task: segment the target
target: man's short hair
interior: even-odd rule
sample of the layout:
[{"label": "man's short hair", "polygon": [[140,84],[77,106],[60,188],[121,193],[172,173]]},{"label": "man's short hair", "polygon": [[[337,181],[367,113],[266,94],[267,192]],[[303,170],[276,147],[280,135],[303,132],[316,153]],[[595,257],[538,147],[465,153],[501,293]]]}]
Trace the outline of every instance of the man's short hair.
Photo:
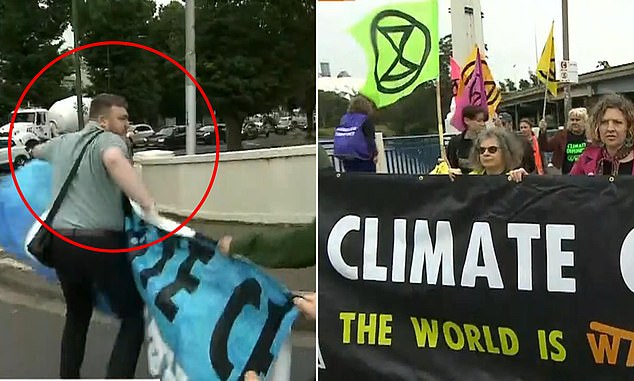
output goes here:
[{"label": "man's short hair", "polygon": [[96,120],[100,116],[107,115],[112,107],[118,107],[127,108],[128,104],[125,98],[121,96],[112,94],[99,94],[92,99],[90,107],[89,115],[89,119]]},{"label": "man's short hair", "polygon": [[484,116],[484,122],[488,121],[488,111],[486,108],[479,106],[472,105],[468,105],[464,107],[463,112],[463,118],[467,118],[471,120],[475,120],[479,114],[483,114]]},{"label": "man's short hair", "polygon": [[513,119],[510,113],[506,112],[501,112],[498,116],[500,120],[504,122],[511,123],[513,122]]}]

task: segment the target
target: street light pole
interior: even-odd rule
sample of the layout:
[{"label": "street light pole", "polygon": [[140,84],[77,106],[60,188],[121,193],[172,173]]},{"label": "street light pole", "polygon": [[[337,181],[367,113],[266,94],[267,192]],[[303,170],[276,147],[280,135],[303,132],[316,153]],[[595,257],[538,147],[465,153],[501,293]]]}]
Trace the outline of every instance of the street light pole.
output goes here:
[{"label": "street light pole", "polygon": [[[75,89],[77,100],[78,131],[84,129],[84,118],[82,96],[81,71],[81,65],[80,56],[78,52],[73,53],[74,60],[75,72]],[[74,38],[74,48],[78,48],[79,44],[78,17],[77,0],[72,0],[72,26]]]},{"label": "street light pole", "polygon": [[[563,45],[563,60],[567,61],[570,59],[569,54],[569,36],[568,13],[568,0],[562,0],[562,11]],[[566,83],[564,87],[564,116],[566,120],[569,112],[572,107],[571,92],[571,88],[570,83]]]},{"label": "street light pole", "polygon": [[[196,146],[196,88],[193,82],[186,75],[185,79],[186,83],[186,118],[187,122],[186,137],[186,155],[194,155]],[[186,0],[186,70],[195,78],[196,76],[195,34],[195,0]]]}]

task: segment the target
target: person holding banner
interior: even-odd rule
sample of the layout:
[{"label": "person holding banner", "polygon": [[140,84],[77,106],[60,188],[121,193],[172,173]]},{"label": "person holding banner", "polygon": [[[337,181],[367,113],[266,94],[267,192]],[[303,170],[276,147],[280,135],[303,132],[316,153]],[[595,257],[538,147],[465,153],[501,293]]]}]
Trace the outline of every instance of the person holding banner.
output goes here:
[{"label": "person holding banner", "polygon": [[472,150],[470,156],[470,160],[473,170],[470,174],[477,175],[498,175],[505,174],[515,169],[521,164],[523,151],[518,139],[514,135],[507,131],[502,129],[495,128],[484,130],[478,135],[474,141]]},{"label": "person holding banner", "polygon": [[375,136],[375,127],[370,118],[375,110],[374,103],[361,94],[351,99],[347,112],[342,117],[339,126],[335,128],[334,139],[334,155],[341,160],[344,168],[346,172],[376,172],[376,165],[378,158],[378,151],[376,147]]},{"label": "person holding banner", "polygon": [[[122,96],[102,94],[95,97],[90,105],[89,120],[84,129],[78,132],[62,135],[34,148],[32,152],[34,157],[49,162],[53,169],[53,186],[58,193],[75,163],[79,160],[78,170],[51,225],[61,235],[81,244],[107,249],[118,249],[127,247],[127,239],[124,230],[124,193],[131,199],[139,203],[146,214],[156,214],[154,201],[139,176],[130,163],[125,137],[128,126],[127,102]],[[109,362],[106,378],[133,378],[144,337],[143,303],[134,281],[130,264],[125,253],[111,254],[88,251],[53,236],[50,249],[51,261],[60,282],[66,304],[66,316],[61,345],[60,378],[79,378],[85,350],[87,332],[95,303],[92,292],[96,289],[105,296],[113,313],[122,321]],[[83,157],[78,156],[85,146],[86,150]]]},{"label": "person holding banner", "polygon": [[541,150],[545,152],[553,152],[552,159],[552,164],[564,174],[568,174],[587,145],[587,138],[586,134],[588,121],[588,114],[586,108],[574,108],[570,110],[568,117],[567,128],[556,133],[553,137],[549,139],[546,132],[547,126],[546,121],[542,119],[539,124],[540,130],[538,138],[538,143]]},{"label": "person holding banner", "polygon": [[462,110],[464,123],[467,128],[462,133],[451,138],[448,144],[447,151],[447,159],[451,168],[460,169],[461,174],[468,174],[474,169],[470,160],[470,154],[474,145],[474,141],[480,132],[485,128],[485,124],[488,119],[488,111],[484,108],[479,106],[469,105]]},{"label": "person holding banner", "polygon": [[634,139],[634,106],[630,100],[621,95],[614,94],[603,97],[594,107],[592,113],[590,134],[592,145],[587,147],[576,162],[570,173],[572,175],[608,175],[612,176],[625,175],[634,175],[634,155],[633,151]]}]

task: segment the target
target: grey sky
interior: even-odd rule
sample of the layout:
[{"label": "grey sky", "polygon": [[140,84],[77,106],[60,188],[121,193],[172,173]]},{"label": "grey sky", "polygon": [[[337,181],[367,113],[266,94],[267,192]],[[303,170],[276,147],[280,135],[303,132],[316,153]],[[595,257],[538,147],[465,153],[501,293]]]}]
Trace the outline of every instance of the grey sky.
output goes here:
[{"label": "grey sky", "polygon": [[[528,78],[528,68],[534,71],[537,61],[536,55],[541,53],[553,19],[555,23],[555,46],[557,63],[562,59],[562,49],[561,0],[480,0],[484,16],[483,25],[485,42],[488,46],[488,63],[497,82],[507,78],[517,81],[522,78]],[[570,60],[577,61],[580,73],[596,70],[597,61],[606,60],[613,66],[634,61],[634,50],[628,48],[629,38],[624,30],[628,30],[634,10],[634,0],[569,0],[569,11]],[[354,77],[364,77],[367,70],[363,51],[346,31],[374,8],[395,0],[356,0],[349,2],[318,2],[317,41],[317,57],[320,62],[326,61],[331,63],[331,71],[333,75],[344,69]],[[448,12],[450,0],[439,0],[439,25],[441,37],[451,33],[450,16]]]}]

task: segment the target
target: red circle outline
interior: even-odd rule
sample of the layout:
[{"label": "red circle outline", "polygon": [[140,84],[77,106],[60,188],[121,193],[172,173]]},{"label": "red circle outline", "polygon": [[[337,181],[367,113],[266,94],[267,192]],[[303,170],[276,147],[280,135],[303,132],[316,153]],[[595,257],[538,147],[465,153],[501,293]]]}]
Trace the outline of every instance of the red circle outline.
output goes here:
[{"label": "red circle outline", "polygon": [[161,238],[149,243],[134,247],[123,249],[106,249],[93,247],[78,243],[61,235],[49,226],[35,213],[26,200],[18,184],[13,163],[11,148],[11,144],[8,145],[8,152],[9,164],[12,178],[20,197],[30,212],[46,229],[59,238],[77,247],[87,250],[106,253],[125,253],[148,248],[169,238],[191,221],[201,208],[210,193],[217,171],[220,151],[218,125],[213,109],[207,96],[201,86],[191,74],[181,65],[176,61],[167,55],[153,48],[140,44],[131,42],[111,40],[93,43],[77,47],[59,56],[44,67],[29,83],[22,93],[14,110],[10,125],[9,134],[11,138],[16,117],[19,109],[26,95],[37,79],[47,70],[53,65],[62,59],[77,52],[94,47],[114,45],[127,46],[133,47],[145,50],[155,54],[167,60],[180,69],[195,85],[203,97],[212,117],[216,138],[216,153],[213,171],[209,184],[201,200],[194,210],[185,221],[180,224],[177,228]]}]

